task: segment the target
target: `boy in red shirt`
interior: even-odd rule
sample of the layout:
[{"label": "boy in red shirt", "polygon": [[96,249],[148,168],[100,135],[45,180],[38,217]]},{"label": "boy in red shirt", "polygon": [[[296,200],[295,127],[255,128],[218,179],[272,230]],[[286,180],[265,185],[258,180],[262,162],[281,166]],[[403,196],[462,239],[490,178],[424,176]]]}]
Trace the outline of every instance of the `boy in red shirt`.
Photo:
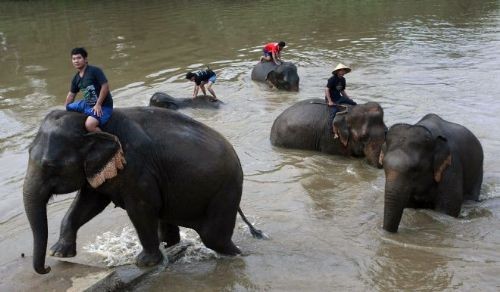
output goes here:
[{"label": "boy in red shirt", "polygon": [[276,65],[280,65],[281,63],[281,52],[282,50],[285,46],[286,45],[284,41],[280,41],[279,43],[269,43],[264,46],[263,51],[263,55],[260,60],[261,62],[265,60],[266,61],[273,61]]}]

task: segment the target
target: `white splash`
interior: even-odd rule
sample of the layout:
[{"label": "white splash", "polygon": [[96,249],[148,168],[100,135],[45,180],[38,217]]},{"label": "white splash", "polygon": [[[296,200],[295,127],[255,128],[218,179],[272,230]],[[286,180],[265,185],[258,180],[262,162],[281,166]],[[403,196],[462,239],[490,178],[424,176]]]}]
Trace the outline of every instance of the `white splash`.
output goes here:
[{"label": "white splash", "polygon": [[[95,241],[83,247],[87,252],[99,255],[103,258],[103,262],[109,267],[118,266],[135,263],[136,256],[143,250],[134,228],[127,226],[122,229],[121,233],[106,232],[101,235],[97,236]],[[180,234],[182,243],[188,245],[184,255],[178,262],[184,263],[197,262],[221,257],[216,252],[204,246],[195,232],[191,230],[182,228]]]},{"label": "white splash", "polygon": [[136,256],[141,252],[142,248],[134,229],[128,226],[123,228],[120,234],[116,234],[112,232],[106,232],[101,235],[96,237],[96,241],[83,247],[83,249],[91,253],[98,254],[104,258],[104,262],[108,267],[117,266],[134,263]]}]

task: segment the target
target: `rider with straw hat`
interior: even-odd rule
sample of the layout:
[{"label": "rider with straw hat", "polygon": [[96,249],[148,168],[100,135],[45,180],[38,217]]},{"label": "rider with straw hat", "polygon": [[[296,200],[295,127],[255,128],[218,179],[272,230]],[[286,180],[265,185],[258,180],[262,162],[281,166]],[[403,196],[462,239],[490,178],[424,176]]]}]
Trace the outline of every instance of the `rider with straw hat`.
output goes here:
[{"label": "rider with straw hat", "polygon": [[331,127],[334,134],[336,133],[334,126],[332,124],[334,118],[339,109],[338,105],[343,104],[354,105],[358,104],[352,100],[349,96],[345,90],[346,86],[346,81],[344,75],[350,72],[352,69],[343,64],[339,63],[332,72],[332,76],[328,80],[325,90],[325,101],[328,106],[330,111],[329,116],[329,126]]}]

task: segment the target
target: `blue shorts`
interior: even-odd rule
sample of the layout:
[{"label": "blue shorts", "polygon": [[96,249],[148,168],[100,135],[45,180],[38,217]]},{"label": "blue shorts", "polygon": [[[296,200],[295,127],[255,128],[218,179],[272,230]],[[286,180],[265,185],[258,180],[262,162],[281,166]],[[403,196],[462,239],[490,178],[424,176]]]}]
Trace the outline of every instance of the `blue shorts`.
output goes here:
[{"label": "blue shorts", "polygon": [[266,51],[264,48],[263,51],[263,56],[266,57],[272,57],[272,52]]},{"label": "blue shorts", "polygon": [[66,106],[66,110],[69,111],[79,112],[84,114],[87,116],[91,116],[98,120],[99,121],[99,125],[103,125],[109,120],[111,116],[113,111],[113,107],[108,107],[102,106],[102,113],[101,117],[99,117],[93,113],[93,106],[88,105],[83,99],[76,102],[71,103]]},{"label": "blue shorts", "polygon": [[216,79],[216,75],[215,74],[207,80],[210,82],[215,83]]}]

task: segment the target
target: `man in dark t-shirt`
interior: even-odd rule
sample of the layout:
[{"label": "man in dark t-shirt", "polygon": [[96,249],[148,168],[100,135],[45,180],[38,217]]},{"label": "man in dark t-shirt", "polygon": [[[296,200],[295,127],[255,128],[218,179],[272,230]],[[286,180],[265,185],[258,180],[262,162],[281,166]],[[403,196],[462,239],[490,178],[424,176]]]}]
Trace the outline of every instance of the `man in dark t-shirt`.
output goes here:
[{"label": "man in dark t-shirt", "polygon": [[195,73],[189,71],[186,75],[186,79],[187,79],[195,83],[195,85],[193,93],[193,98],[196,98],[198,94],[200,87],[204,95],[206,95],[205,87],[204,85],[208,83],[207,88],[213,98],[212,97],[211,101],[217,101],[217,98],[213,89],[212,90],[212,85],[215,83],[216,79],[216,75],[212,70],[209,69],[205,70],[199,71]]},{"label": "man in dark t-shirt", "polygon": [[[78,71],[73,78],[71,83],[71,87],[66,99],[65,106],[68,111],[74,111],[83,113],[88,116],[85,122],[86,129],[90,132],[101,131],[98,125],[103,125],[108,121],[112,114],[113,108],[113,101],[109,89],[108,81],[102,70],[97,67],[89,65],[87,58],[88,54],[84,48],[76,48],[71,51],[72,64]],[[81,100],[74,102],[76,95],[81,90],[84,96]]]},{"label": "man in dark t-shirt", "polygon": [[350,72],[351,70],[350,68],[340,63],[339,63],[332,73],[332,77],[329,78],[327,85],[325,89],[325,101],[329,108],[329,122],[328,124],[337,138],[337,133],[335,128],[332,122],[336,114],[339,110],[339,105],[344,104],[354,105],[358,104],[350,98],[345,90],[346,86],[346,81],[344,75]]}]

